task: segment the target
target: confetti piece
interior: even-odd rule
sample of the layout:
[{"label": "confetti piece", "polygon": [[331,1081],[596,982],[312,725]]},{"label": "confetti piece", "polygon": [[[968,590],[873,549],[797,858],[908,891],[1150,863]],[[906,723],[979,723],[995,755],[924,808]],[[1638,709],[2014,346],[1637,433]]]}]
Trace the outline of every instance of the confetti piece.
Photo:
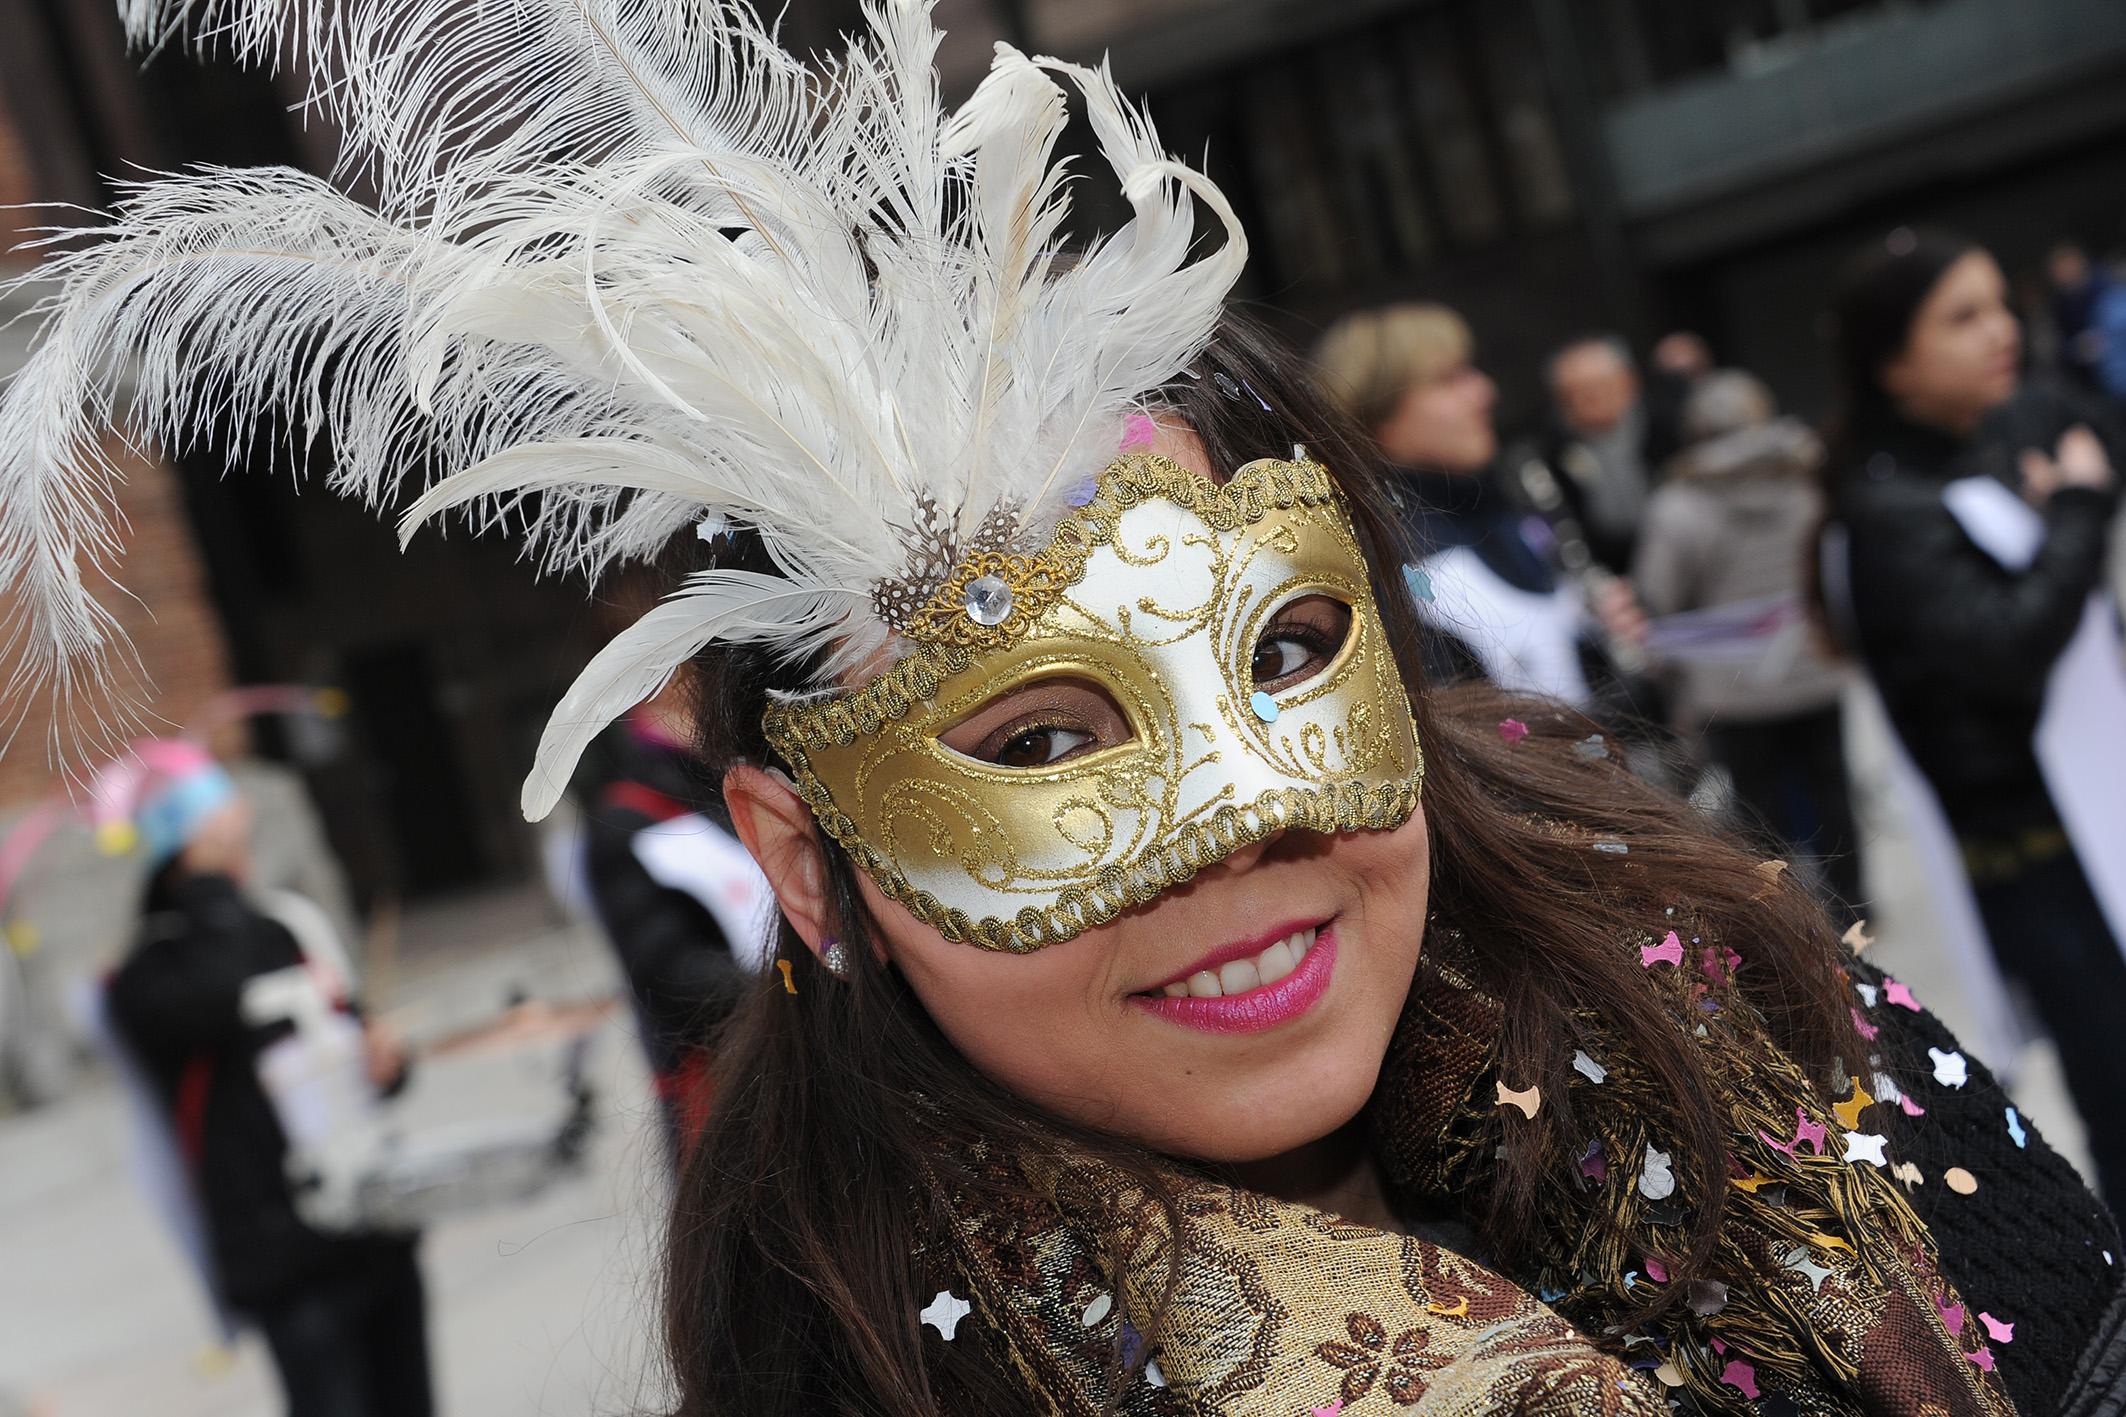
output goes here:
[{"label": "confetti piece", "polygon": [[1591,844],[1591,849],[1607,854],[1624,855],[1629,853],[1629,845],[1617,839],[1604,839],[1596,841]]},{"label": "confetti piece", "polygon": [[1827,1129],[1824,1125],[1809,1118],[1801,1108],[1797,1107],[1797,1127],[1794,1145],[1797,1147],[1806,1141],[1816,1155],[1823,1155]]},{"label": "confetti piece", "polygon": [[1933,1074],[1937,1082],[1944,1086],[1962,1088],[1968,1080],[1967,1061],[1960,1051],[1944,1051],[1928,1047],[1928,1052],[1935,1065]]},{"label": "confetti piece", "polygon": [[1144,1347],[1143,1335],[1132,1324],[1125,1320],[1122,1325],[1117,1342],[1118,1353],[1125,1368],[1133,1368]]},{"label": "confetti piece", "polygon": [[1962,1304],[1936,1300],[1937,1311],[1945,1327],[1952,1336],[1960,1335],[1965,1325],[1966,1310]]},{"label": "confetti piece", "polygon": [[1670,930],[1658,946],[1641,946],[1642,968],[1650,968],[1657,962],[1664,962],[1673,966],[1681,966],[1683,959],[1683,951],[1679,936]]},{"label": "confetti piece", "polygon": [[1879,1027],[1872,1025],[1858,1007],[1851,1008],[1851,1014],[1856,1030],[1862,1038],[1872,1041],[1878,1037],[1880,1032]]},{"label": "confetti piece", "polygon": [[1913,1162],[1903,1161],[1892,1168],[1892,1177],[1906,1185],[1908,1191],[1912,1186],[1924,1184],[1924,1175]]},{"label": "confetti piece", "polygon": [[1097,1326],[1112,1312],[1114,1305],[1113,1294],[1103,1293],[1090,1302],[1082,1312],[1080,1318],[1081,1325],[1088,1328]]},{"label": "confetti piece", "polygon": [[788,960],[777,960],[777,967],[781,974],[784,987],[787,993],[794,995],[798,993],[792,975],[792,963]]},{"label": "confetti piece", "polygon": [[1875,1007],[1878,1002],[1879,992],[1876,986],[1863,982],[1855,982],[1854,987],[1856,993],[1861,999],[1864,1006],[1871,1009]]},{"label": "confetti piece", "polygon": [[1779,888],[1788,865],[1785,860],[1776,858],[1759,862],[1754,869],[1764,883],[1751,897],[1752,901],[1760,902],[1768,900]]},{"label": "confetti piece", "polygon": [[1911,1117],[1917,1117],[1925,1114],[1926,1109],[1907,1096],[1900,1096],[1899,1105],[1904,1114]]},{"label": "confetti piece", "polygon": [[1975,1193],[1978,1188],[1978,1183],[1974,1175],[1963,1167],[1951,1167],[1944,1174],[1944,1181],[1952,1191],[1967,1196]]},{"label": "confetti piece", "polygon": [[2113,1266],[2115,1262],[2112,1253],[2108,1249],[2101,1252],[2107,1267]]},{"label": "confetti piece", "polygon": [[1994,1372],[1996,1366],[1994,1357],[1988,1348],[1981,1346],[1977,1351],[1965,1353],[1966,1359],[1985,1372],[1990,1373]]},{"label": "confetti piece", "polygon": [[1578,1169],[1583,1177],[1599,1182],[1606,1181],[1608,1174],[1606,1160],[1600,1139],[1594,1139],[1589,1142],[1586,1149],[1578,1163]]},{"label": "confetti piece", "polygon": [[1563,1289],[1541,1289],[1538,1296],[1541,1301],[1546,1304],[1553,1304],[1565,1297],[1567,1291]]},{"label": "confetti piece", "polygon": [[1529,730],[1526,724],[1517,719],[1508,717],[1498,724],[1498,733],[1503,740],[1510,744],[1517,744],[1528,736]]},{"label": "confetti piece", "polygon": [[1671,1362],[1664,1362],[1653,1370],[1654,1377],[1665,1386],[1673,1388],[1682,1386],[1685,1381],[1684,1374]]},{"label": "confetti piece", "polygon": [[1887,1140],[1884,1135],[1853,1132],[1846,1136],[1843,1160],[1849,1162],[1865,1161],[1880,1168],[1888,1165],[1884,1150]]},{"label": "confetti piece", "polygon": [[1164,1389],[1168,1386],[1167,1381],[1157,1358],[1148,1360],[1143,1371],[1146,1381],[1154,1388]]},{"label": "confetti piece", "polygon": [[1414,599],[1426,603],[1436,602],[1436,593],[1428,574],[1415,565],[1405,565],[1403,574],[1406,585]]},{"label": "confetti piece", "polygon": [[1842,936],[1842,942],[1859,955],[1875,942],[1875,937],[1867,932],[1866,921],[1857,919]]},{"label": "confetti piece", "polygon": [[1601,734],[1595,734],[1574,744],[1573,749],[1574,756],[1584,762],[1593,762],[1607,759],[1610,755],[1609,750]]},{"label": "confetti piece", "polygon": [[1983,1310],[1979,1315],[1980,1322],[1991,1339],[1995,1342],[2005,1344],[2013,1342],[2015,1324],[2001,1321]]},{"label": "confetti piece", "polygon": [[1123,436],[1119,444],[1119,450],[1128,451],[1139,448],[1150,448],[1156,443],[1158,429],[1154,420],[1142,413],[1133,413],[1125,419]]},{"label": "confetti piece", "polygon": [[1649,1144],[1646,1148],[1644,1164],[1638,1183],[1639,1193],[1646,1199],[1656,1201],[1665,1199],[1674,1192],[1676,1183],[1672,1172],[1670,1155],[1656,1149]]},{"label": "confetti piece", "polygon": [[1803,1275],[1810,1283],[1813,1291],[1820,1293],[1822,1283],[1832,1275],[1833,1271],[1827,1267],[1816,1263],[1805,1247],[1795,1246],[1788,1249],[1782,1257],[1782,1263],[1787,1268]]},{"label": "confetti piece", "polygon": [[1904,983],[1894,980],[1887,980],[1883,995],[1889,1003],[1914,1012],[1921,1012],[1921,1006]]},{"label": "confetti piece", "polygon": [[1850,1131],[1858,1127],[1861,1114],[1866,1108],[1874,1104],[1876,1099],[1867,1092],[1858,1078],[1854,1076],[1851,1080],[1853,1088],[1852,1096],[1845,1101],[1834,1105],[1831,1110],[1842,1128]]},{"label": "confetti piece", "polygon": [[1608,1071],[1583,1050],[1576,1050],[1572,1060],[1572,1067],[1592,1083],[1598,1085],[1606,1081]]},{"label": "confetti piece", "polygon": [[1771,1183],[1769,1179],[1758,1175],[1753,1174],[1748,1177],[1730,1180],[1730,1186],[1754,1195],[1762,1187]]},{"label": "confetti piece", "polygon": [[2027,1135],[2016,1109],[2011,1106],[2005,1109],[2007,1129],[2011,1138],[2018,1149],[2027,1149]]},{"label": "confetti piece", "polygon": [[931,1304],[920,1312],[921,1322],[937,1329],[943,1339],[948,1342],[953,1340],[957,1324],[971,1312],[972,1305],[947,1290],[938,1292]]},{"label": "confetti piece", "polygon": [[1701,1279],[1692,1281],[1687,1290],[1687,1305],[1698,1317],[1709,1317],[1720,1312],[1727,1305],[1729,1292],[1726,1283],[1714,1280]]},{"label": "confetti piece", "polygon": [[1311,1417],[1339,1417],[1343,1410],[1344,1404],[1343,1399],[1339,1397],[1326,1407],[1309,1407]]},{"label": "confetti piece", "polygon": [[1729,1361],[1719,1378],[1722,1384],[1736,1388],[1745,1398],[1756,1399],[1760,1395],[1753,1366],[1738,1358]]},{"label": "confetti piece", "polygon": [[1650,1258],[1646,1261],[1645,1269],[1649,1278],[1655,1282],[1664,1283],[1668,1282],[1669,1274],[1665,1266],[1657,1259]]},{"label": "confetti piece", "polygon": [[1523,1117],[1533,1118],[1543,1103],[1543,1089],[1536,1087],[1523,1088],[1517,1091],[1503,1083],[1498,1084],[1499,1096],[1498,1105],[1502,1107],[1519,1107]]},{"label": "confetti piece", "polygon": [[1469,1311],[1469,1301],[1466,1294],[1458,1297],[1455,1303],[1451,1306],[1435,1302],[1427,1305],[1428,1314],[1444,1317],[1462,1318],[1467,1316]]}]

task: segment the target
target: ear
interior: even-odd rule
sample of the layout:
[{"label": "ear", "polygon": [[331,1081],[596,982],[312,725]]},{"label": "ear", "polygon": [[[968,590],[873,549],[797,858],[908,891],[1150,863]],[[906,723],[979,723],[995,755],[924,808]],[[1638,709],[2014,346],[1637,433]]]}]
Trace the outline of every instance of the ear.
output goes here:
[{"label": "ear", "polygon": [[738,836],[768,880],[785,917],[815,955],[827,940],[826,874],[813,815],[785,776],[752,766],[735,766],[725,773],[722,792]]}]

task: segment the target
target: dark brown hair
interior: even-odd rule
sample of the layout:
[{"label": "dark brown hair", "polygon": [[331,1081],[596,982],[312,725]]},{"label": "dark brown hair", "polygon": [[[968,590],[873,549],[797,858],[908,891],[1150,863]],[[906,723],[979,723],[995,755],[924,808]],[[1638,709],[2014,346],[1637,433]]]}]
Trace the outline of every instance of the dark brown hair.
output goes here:
[{"label": "dark brown hair", "polygon": [[[848,980],[830,978],[785,925],[778,947],[798,990],[787,994],[777,973],[762,979],[719,1048],[714,1114],[681,1179],[672,1216],[665,1299],[667,1351],[682,1416],[1029,1410],[1021,1380],[970,1326],[951,1344],[924,1344],[917,1311],[953,1278],[933,1202],[935,1180],[978,1187],[962,1161],[981,1147],[1078,1150],[1113,1166],[1171,1207],[1174,1161],[1048,1115],[988,1082],[944,1039],[895,969],[874,959],[850,863],[822,839],[835,928],[854,964]],[[1767,888],[1756,857],[1717,837],[1688,806],[1568,749],[1593,727],[1558,705],[1508,701],[1487,689],[1424,690],[1414,616],[1399,573],[1405,558],[1370,446],[1312,388],[1303,368],[1252,321],[1233,315],[1205,355],[1162,396],[1223,469],[1303,443],[1346,487],[1426,749],[1433,928],[1456,928],[1507,1010],[1501,1067],[1559,1097],[1579,1013],[1599,1009],[1658,1081],[1669,1111],[1647,1120],[1674,1138],[1679,1179],[1702,1197],[1693,1253],[1674,1267],[1676,1294],[1708,1258],[1725,1188],[1725,1117],[1690,1039],[1650,1002],[1628,941],[1664,903],[1688,903],[1750,962],[1745,987],[1782,1044],[1818,1076],[1850,1034],[1829,924],[1798,887]],[[706,654],[697,664],[704,749],[713,764],[773,763],[759,725],[769,687],[797,679],[759,651]],[[1515,1150],[1500,1185],[1468,1216],[1492,1254],[1510,1259],[1569,1143],[1567,1107],[1543,1108],[1544,1145]],[[1586,849],[1588,832],[1629,843],[1626,865]],[[1535,730],[1518,748],[1503,743],[1496,725],[1511,712]]]}]

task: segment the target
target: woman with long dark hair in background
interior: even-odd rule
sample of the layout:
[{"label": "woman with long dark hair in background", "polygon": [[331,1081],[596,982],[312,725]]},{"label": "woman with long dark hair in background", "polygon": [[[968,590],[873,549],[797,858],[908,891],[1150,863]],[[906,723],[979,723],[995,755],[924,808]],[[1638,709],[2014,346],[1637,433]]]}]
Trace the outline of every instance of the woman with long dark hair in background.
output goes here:
[{"label": "woman with long dark hair in background", "polygon": [[[341,486],[388,493],[416,442],[448,464],[404,522],[475,504],[567,566],[696,546],[699,568],[595,658],[551,718],[524,799],[541,815],[600,728],[683,672],[695,686],[703,754],[782,909],[772,972],[749,981],[672,1215],[664,1332],[681,1414],[1186,1413],[1863,1413],[2044,1411],[2099,1386],[2119,1242],[2109,1218],[2040,1137],[2002,1131],[1998,1087],[1905,993],[1846,955],[1804,888],[1628,773],[1590,722],[1553,702],[1430,690],[1374,455],[1270,341],[1225,307],[1248,247],[1224,194],[1164,151],[1106,73],[999,49],[989,76],[957,112],[940,105],[928,6],[885,2],[825,77],[781,52],[745,5],[446,7],[360,0],[318,102],[352,107],[391,221],[297,190],[262,228],[257,184],[218,171],[151,184],[101,243],[62,259],[54,328],[0,421],[0,470],[40,644],[71,670],[105,622],[79,582],[44,573],[99,540],[86,366],[132,353],[149,426],[276,412],[334,437]],[[1070,186],[1054,150],[1075,90],[1134,214],[1119,235],[1057,260]],[[230,223],[228,242],[169,243],[205,212]],[[257,266],[262,242],[317,240],[308,256]],[[259,0],[267,54],[284,11]],[[437,99],[455,73],[480,100]]]},{"label": "woman with long dark hair in background", "polygon": [[[2126,966],[2116,928],[2126,905],[2126,839],[2101,827],[2126,802],[2126,760],[2115,748],[2125,708],[2116,612],[2102,578],[2118,483],[2096,416],[2060,393],[2019,387],[2020,333],[2000,268],[1986,250],[1952,236],[1900,229],[1856,258],[1839,292],[1836,317],[1846,405],[1832,442],[1828,586],[1833,628],[1844,631],[1880,690],[1891,721],[1954,832],[1993,954],[2003,972],[2021,983],[2057,1044],[2107,1198],[2126,1198],[2126,1056],[2117,1038],[2126,1010]],[[2100,732],[2062,743],[2041,722],[2086,687]]]}]

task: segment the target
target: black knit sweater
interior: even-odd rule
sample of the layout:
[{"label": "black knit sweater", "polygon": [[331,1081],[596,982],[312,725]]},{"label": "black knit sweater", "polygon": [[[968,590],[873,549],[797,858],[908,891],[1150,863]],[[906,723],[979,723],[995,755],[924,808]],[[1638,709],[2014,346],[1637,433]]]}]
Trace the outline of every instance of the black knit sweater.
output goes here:
[{"label": "black knit sweater", "polygon": [[[2065,1159],[2047,1145],[2035,1124],[2018,1114],[2019,1145],[2007,1116],[2012,1103],[1985,1065],[1963,1053],[1967,1079],[1960,1088],[1937,1081],[1934,1049],[1946,1056],[1963,1050],[1935,1016],[1889,1002],[1882,972],[1857,962],[1852,971],[1856,984],[1875,992],[1875,1006],[1862,1009],[1876,1036],[1878,1067],[1925,1113],[1913,1118],[1897,1106],[1879,1105],[1868,1113],[1868,1127],[1890,1135],[1892,1156],[1916,1165],[1924,1179],[1901,1187],[1938,1242],[1943,1270],[1973,1312],[1967,1318],[1970,1347],[1986,1341],[2011,1394],[2026,1417],[2069,1412],[2085,1417],[2126,1412],[2126,1311],[2121,1298],[2126,1259],[2114,1221]],[[2015,1326],[2011,1340],[1987,1341],[1978,1313]],[[1947,1183],[1952,1167],[1966,1172],[1977,1187],[1965,1195]]]}]

